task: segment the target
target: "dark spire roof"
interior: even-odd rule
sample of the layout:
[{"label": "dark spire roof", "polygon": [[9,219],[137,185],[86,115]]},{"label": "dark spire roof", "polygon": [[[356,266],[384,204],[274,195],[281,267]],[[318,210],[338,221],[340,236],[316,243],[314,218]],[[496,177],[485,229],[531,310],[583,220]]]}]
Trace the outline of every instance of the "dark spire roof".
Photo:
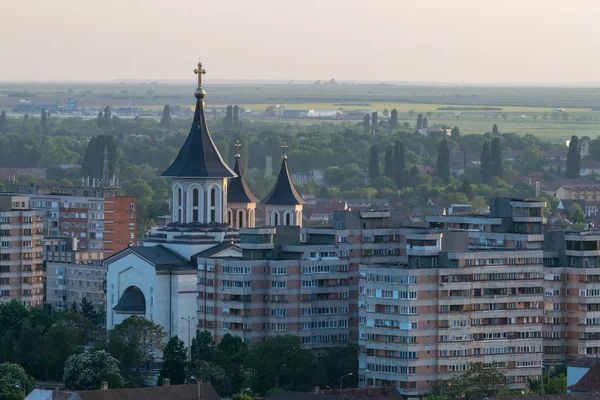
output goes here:
[{"label": "dark spire roof", "polygon": [[205,93],[202,88],[201,75],[205,72],[199,62],[198,69],[194,71],[198,74],[198,88],[194,94],[197,99],[195,112],[190,132],[184,144],[175,160],[165,172],[161,176],[170,177],[195,178],[229,178],[237,176],[223,160],[209,132],[206,121],[204,110],[204,100]]},{"label": "dark spire roof", "polygon": [[145,314],[146,308],[146,302],[145,297],[142,292],[138,287],[132,286],[125,290],[118,303],[113,309],[116,313],[135,314]]},{"label": "dark spire roof", "polygon": [[302,205],[306,203],[297,192],[290,177],[286,161],[287,157],[283,156],[282,161],[281,168],[276,182],[272,190],[262,203],[264,204],[277,205]]},{"label": "dark spire roof", "polygon": [[249,187],[241,170],[238,154],[236,154],[236,161],[234,169],[235,174],[237,174],[237,178],[233,178],[229,181],[227,197],[227,203],[258,203],[259,201],[253,193]]}]

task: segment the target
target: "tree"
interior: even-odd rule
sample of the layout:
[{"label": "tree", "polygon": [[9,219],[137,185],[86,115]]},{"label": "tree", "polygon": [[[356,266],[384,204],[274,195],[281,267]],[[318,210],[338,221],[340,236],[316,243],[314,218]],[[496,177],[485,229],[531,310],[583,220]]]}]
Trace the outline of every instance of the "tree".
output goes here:
[{"label": "tree", "polygon": [[328,350],[325,356],[321,357],[319,361],[324,367],[328,386],[333,387],[339,386],[340,378],[349,374],[352,373],[354,377],[358,376],[357,365],[358,367],[358,346],[352,345],[347,346],[343,345],[339,345]]},{"label": "tree", "polygon": [[379,112],[376,111],[372,112],[371,122],[372,128],[372,130],[373,135],[376,131],[378,127],[378,113]]},{"label": "tree", "polygon": [[580,176],[581,160],[580,149],[579,144],[579,140],[577,136],[573,135],[571,138],[569,145],[569,149],[567,155],[565,175],[566,178],[577,178]]},{"label": "tree", "polygon": [[45,133],[47,132],[48,128],[48,113],[46,109],[45,108],[41,110],[40,130],[40,132]]},{"label": "tree", "polygon": [[394,152],[393,146],[389,145],[386,149],[385,157],[384,162],[384,175],[390,179],[394,179],[395,177],[394,171],[395,167]]},{"label": "tree", "polygon": [[82,166],[82,174],[85,178],[89,177],[91,182],[93,178],[100,179],[102,178],[104,151],[105,144],[107,146],[108,152],[108,163],[109,175],[112,176],[117,174],[117,146],[114,136],[106,134],[101,134],[92,138],[88,144],[84,156]]},{"label": "tree", "polygon": [[396,109],[394,109],[391,111],[390,122],[390,128],[392,129],[396,129],[398,126],[398,113]]},{"label": "tree", "polygon": [[378,151],[376,145],[372,145],[371,148],[368,169],[370,181],[376,179],[379,175],[380,171],[379,170],[379,156]]},{"label": "tree", "polygon": [[491,179],[493,172],[492,173],[491,150],[491,144],[489,140],[486,140],[483,145],[480,158],[480,165],[481,179],[483,183],[487,183]]},{"label": "tree", "polygon": [[110,353],[116,356],[120,362],[121,371],[124,375],[131,374],[131,370],[139,371],[139,366],[143,363],[151,361],[156,353],[162,350],[163,344],[166,334],[161,326],[142,317],[132,316],[126,319],[121,323],[117,325],[110,331],[108,347]]},{"label": "tree", "polygon": [[104,125],[104,121],[102,111],[99,111],[97,118],[97,126],[99,127],[103,127]]},{"label": "tree", "polygon": [[459,126],[456,126],[452,128],[451,133],[451,139],[456,140],[458,140],[460,137],[460,131],[458,127]]},{"label": "tree", "polygon": [[585,221],[585,215],[580,205],[576,203],[573,203],[567,210],[567,218],[570,222],[575,223],[584,223]]},{"label": "tree", "polygon": [[232,128],[234,132],[240,132],[242,127],[241,121],[240,118],[240,107],[236,104],[233,109],[233,123]]},{"label": "tree", "polygon": [[334,186],[338,185],[342,182],[344,178],[344,174],[342,169],[338,167],[328,167],[324,172],[323,178],[325,183],[328,185]]},{"label": "tree", "polygon": [[35,382],[34,378],[28,375],[23,368],[19,365],[6,362],[7,363],[0,364],[0,398],[11,398],[10,394],[19,396],[22,399],[34,390],[35,386]]},{"label": "tree", "polygon": [[1,114],[0,112],[0,132],[4,132],[6,128],[7,122],[7,115],[5,110],[2,110]]},{"label": "tree", "polygon": [[233,128],[233,107],[232,105],[228,105],[226,109],[226,114],[223,120],[223,129],[226,131],[231,131]]},{"label": "tree", "polygon": [[[497,135],[499,134],[499,132],[497,124],[494,124],[492,130],[492,134]],[[506,119],[505,115],[507,114],[503,114],[503,118]]]},{"label": "tree", "polygon": [[107,106],[104,108],[103,117],[103,127],[109,128],[111,126],[112,120],[111,115],[111,111],[109,106]]},{"label": "tree", "polygon": [[465,384],[465,393],[469,398],[484,397],[491,397],[495,396],[506,387],[506,378],[502,370],[496,365],[489,366],[480,362],[469,364],[469,368],[460,378]]},{"label": "tree", "polygon": [[460,187],[459,191],[463,193],[469,198],[473,197],[472,196],[472,189],[471,184],[467,181],[469,180],[465,178],[462,183],[461,187]]},{"label": "tree", "polygon": [[298,337],[291,335],[268,337],[265,341],[252,343],[249,348],[248,354],[245,359],[244,366],[255,371],[254,379],[252,379],[251,388],[254,393],[265,394],[270,388],[279,387],[294,391],[309,391],[313,386],[318,385],[323,372],[323,366],[317,362],[310,351],[302,348]]},{"label": "tree", "polygon": [[383,111],[383,115],[385,118],[389,117],[390,113],[388,109],[386,108],[385,107]]},{"label": "tree", "polygon": [[394,150],[394,181],[399,189],[405,185],[406,175],[406,159],[405,148],[403,143],[397,140]]},{"label": "tree", "polygon": [[436,174],[441,180],[444,184],[448,184],[450,181],[450,155],[448,146],[446,138],[440,144],[438,151],[436,166]]},{"label": "tree", "polygon": [[170,128],[171,126],[171,108],[169,104],[166,104],[163,109],[162,116],[161,115],[160,125],[164,128]]},{"label": "tree", "polygon": [[494,137],[491,142],[491,172],[492,176],[496,176],[502,178],[503,174],[503,166],[502,151],[499,137]]},{"label": "tree", "polygon": [[63,380],[67,389],[76,391],[79,390],[90,390],[99,389],[102,382],[107,380],[109,387],[113,388],[122,386],[122,378],[119,369],[119,364],[118,360],[104,350],[100,350],[92,353],[86,352],[79,354],[74,354],[67,359],[64,370]]},{"label": "tree", "polygon": [[418,130],[423,128],[423,114],[419,113],[421,114],[418,114],[416,128]]},{"label": "tree", "polygon": [[364,115],[363,122],[363,133],[366,135],[370,134],[370,120],[371,118],[368,113]]},{"label": "tree", "polygon": [[204,360],[194,360],[189,367],[189,374],[194,377],[199,381],[210,383],[221,396],[226,396],[232,394],[231,386],[231,382],[224,369],[214,363]]},{"label": "tree", "polygon": [[423,117],[422,124],[422,129],[427,129],[428,127],[428,119],[426,116],[424,119]]},{"label": "tree", "polygon": [[213,338],[210,332],[206,331],[196,330],[196,336],[192,339],[191,348],[191,360],[194,361],[200,360],[211,361],[215,355],[216,349],[215,343]]},{"label": "tree", "polygon": [[185,383],[186,373],[187,352],[183,341],[176,335],[169,340],[164,349],[163,354],[163,362],[157,383],[162,386],[163,379],[167,378],[170,379],[171,384],[179,385]]}]

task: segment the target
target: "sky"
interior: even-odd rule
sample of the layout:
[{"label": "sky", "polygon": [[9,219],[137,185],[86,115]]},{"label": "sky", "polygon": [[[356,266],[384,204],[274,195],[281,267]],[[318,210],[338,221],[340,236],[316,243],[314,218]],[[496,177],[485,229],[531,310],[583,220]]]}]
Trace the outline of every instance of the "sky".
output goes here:
[{"label": "sky", "polygon": [[196,80],[193,70],[200,57],[207,71],[204,80],[308,80],[430,82],[467,83],[570,83],[599,82],[600,50],[600,0],[226,0],[104,0],[97,2],[86,0],[0,0],[0,55],[0,81],[34,81],[73,80],[102,81],[119,79],[166,80]]}]

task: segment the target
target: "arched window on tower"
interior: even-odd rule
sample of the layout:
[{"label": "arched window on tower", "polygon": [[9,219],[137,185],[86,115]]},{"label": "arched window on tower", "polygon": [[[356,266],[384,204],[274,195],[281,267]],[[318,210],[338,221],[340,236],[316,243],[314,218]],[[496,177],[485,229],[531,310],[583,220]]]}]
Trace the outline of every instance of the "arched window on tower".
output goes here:
[{"label": "arched window on tower", "polygon": [[216,220],[216,201],[217,195],[216,190],[217,189],[213,188],[210,191],[210,222],[215,222]]},{"label": "arched window on tower", "polygon": [[183,203],[182,205],[183,192],[181,187],[179,187],[178,190],[178,194],[177,196],[178,200],[177,204],[178,210],[178,221],[176,222],[182,222],[182,213]]},{"label": "arched window on tower", "polygon": [[245,227],[244,220],[244,214],[243,210],[238,210],[237,215],[237,222],[238,228],[243,228]]},{"label": "arched window on tower", "polygon": [[291,212],[286,212],[285,217],[285,221],[284,225],[292,225],[292,216]]},{"label": "arched window on tower", "polygon": [[227,224],[231,227],[232,227],[233,221],[233,211],[231,209],[227,209]]},{"label": "arched window on tower", "polygon": [[195,222],[199,222],[199,189],[195,187],[192,191],[192,221]]},{"label": "arched window on tower", "polygon": [[272,225],[276,226],[280,224],[279,217],[280,217],[279,212],[275,211],[274,211],[272,215]]}]

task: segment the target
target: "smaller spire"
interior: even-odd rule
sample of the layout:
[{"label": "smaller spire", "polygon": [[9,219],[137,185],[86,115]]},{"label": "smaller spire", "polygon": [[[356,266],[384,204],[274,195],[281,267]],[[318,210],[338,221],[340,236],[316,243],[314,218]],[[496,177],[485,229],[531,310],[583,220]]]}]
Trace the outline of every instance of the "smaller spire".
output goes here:
[{"label": "smaller spire", "polygon": [[203,99],[206,93],[203,89],[202,86],[202,75],[206,73],[206,70],[202,67],[202,63],[198,61],[197,67],[198,68],[194,69],[194,73],[198,75],[198,86],[196,90],[195,96],[199,99]]},{"label": "smaller spire", "polygon": [[241,145],[238,139],[234,145],[234,146],[236,149],[235,158],[237,159],[241,158],[240,151],[239,152]]},{"label": "smaller spire", "polygon": [[282,160],[287,160],[287,150],[288,146],[285,141],[283,141],[281,146],[283,154],[282,156]]}]

